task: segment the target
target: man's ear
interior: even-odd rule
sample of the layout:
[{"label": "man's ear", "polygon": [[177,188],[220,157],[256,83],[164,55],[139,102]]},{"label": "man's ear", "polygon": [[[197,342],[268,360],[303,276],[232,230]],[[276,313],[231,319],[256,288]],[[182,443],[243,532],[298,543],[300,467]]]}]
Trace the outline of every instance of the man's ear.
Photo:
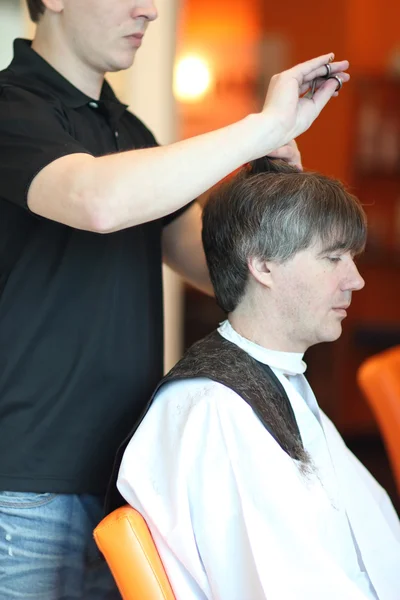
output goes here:
[{"label": "man's ear", "polygon": [[42,1],[45,6],[50,12],[59,13],[63,11],[64,7],[64,0],[42,0]]},{"label": "man's ear", "polygon": [[264,259],[257,257],[250,257],[248,261],[248,267],[251,274],[256,281],[262,285],[266,287],[270,287],[272,283],[272,276],[270,268],[270,263]]}]

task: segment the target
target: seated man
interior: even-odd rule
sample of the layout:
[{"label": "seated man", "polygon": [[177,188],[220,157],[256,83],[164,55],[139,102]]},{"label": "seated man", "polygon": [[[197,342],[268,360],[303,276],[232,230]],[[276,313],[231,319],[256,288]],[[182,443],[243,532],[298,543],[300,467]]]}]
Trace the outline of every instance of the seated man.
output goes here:
[{"label": "seated man", "polygon": [[159,385],[147,412],[125,450],[118,478],[118,488],[123,497],[146,518],[178,600],[358,600],[367,599],[394,600],[400,598],[400,523],[385,492],[348,449],[333,425],[320,409],[304,374],[303,353],[313,344],[337,340],[353,293],[365,286],[353,259],[365,248],[366,220],[359,202],[338,182],[317,174],[299,172],[288,165],[261,159],[247,166],[215,191],[203,213],[203,242],[217,301],[229,316],[218,330],[194,345]]}]

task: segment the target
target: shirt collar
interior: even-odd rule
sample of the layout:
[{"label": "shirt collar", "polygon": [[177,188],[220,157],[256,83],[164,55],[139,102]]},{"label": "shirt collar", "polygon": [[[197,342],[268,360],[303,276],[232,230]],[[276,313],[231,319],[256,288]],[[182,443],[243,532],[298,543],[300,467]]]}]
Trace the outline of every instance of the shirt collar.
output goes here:
[{"label": "shirt collar", "polygon": [[292,375],[303,374],[306,370],[307,366],[303,359],[303,353],[294,353],[277,351],[265,348],[243,337],[237,332],[233,328],[228,320],[220,324],[218,331],[224,338],[238,346],[255,359],[260,362],[269,366],[280,370],[286,375]]},{"label": "shirt collar", "polygon": [[24,39],[16,39],[14,42],[14,57],[8,69],[18,75],[23,76],[30,80],[34,79],[53,91],[60,97],[65,105],[71,108],[78,108],[91,103],[95,102],[99,104],[103,103],[115,118],[119,118],[127,107],[118,100],[108,82],[104,81],[100,96],[100,100],[96,100],[85,94],[77,88],[65,78],[44,59],[36,52],[31,47],[31,41]]}]

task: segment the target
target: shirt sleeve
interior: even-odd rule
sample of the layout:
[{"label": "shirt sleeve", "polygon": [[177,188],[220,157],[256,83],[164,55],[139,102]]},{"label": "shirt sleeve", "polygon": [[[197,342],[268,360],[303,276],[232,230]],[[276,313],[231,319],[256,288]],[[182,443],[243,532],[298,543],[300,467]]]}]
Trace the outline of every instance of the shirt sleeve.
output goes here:
[{"label": "shirt sleeve", "polygon": [[47,165],[61,157],[75,153],[89,153],[86,149],[68,133],[64,116],[61,109],[25,90],[11,86],[4,86],[0,91],[0,198],[18,205],[27,209],[27,194],[32,181],[37,174]]}]

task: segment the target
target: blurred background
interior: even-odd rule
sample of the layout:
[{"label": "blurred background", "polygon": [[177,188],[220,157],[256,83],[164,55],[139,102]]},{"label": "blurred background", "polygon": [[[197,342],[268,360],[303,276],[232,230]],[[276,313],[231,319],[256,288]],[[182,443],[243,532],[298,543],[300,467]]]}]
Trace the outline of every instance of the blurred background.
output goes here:
[{"label": "blurred background", "polygon": [[[306,357],[309,380],[323,409],[333,420],[352,449],[387,489],[399,510],[399,501],[382,440],[374,419],[356,383],[356,370],[366,357],[400,343],[400,3],[396,0],[340,0],[330,4],[310,0],[277,2],[256,0],[157,0],[160,17],[151,27],[133,68],[123,73],[111,74],[110,81],[120,98],[149,125],[162,144],[192,136],[225,125],[261,108],[270,76],[307,58],[333,51],[338,59],[349,59],[351,66],[351,81],[340,96],[332,101],[309,131],[298,140],[306,169],[319,171],[343,180],[363,203],[369,219],[369,246],[358,264],[367,285],[361,293],[355,294],[342,337],[334,344],[323,344],[309,350]],[[213,300],[184,284],[165,269],[166,369],[180,357],[184,348],[213,329],[224,317]],[[7,66],[12,56],[12,40],[16,37],[32,37],[34,29],[27,16],[24,0],[0,0],[0,68]]]}]

